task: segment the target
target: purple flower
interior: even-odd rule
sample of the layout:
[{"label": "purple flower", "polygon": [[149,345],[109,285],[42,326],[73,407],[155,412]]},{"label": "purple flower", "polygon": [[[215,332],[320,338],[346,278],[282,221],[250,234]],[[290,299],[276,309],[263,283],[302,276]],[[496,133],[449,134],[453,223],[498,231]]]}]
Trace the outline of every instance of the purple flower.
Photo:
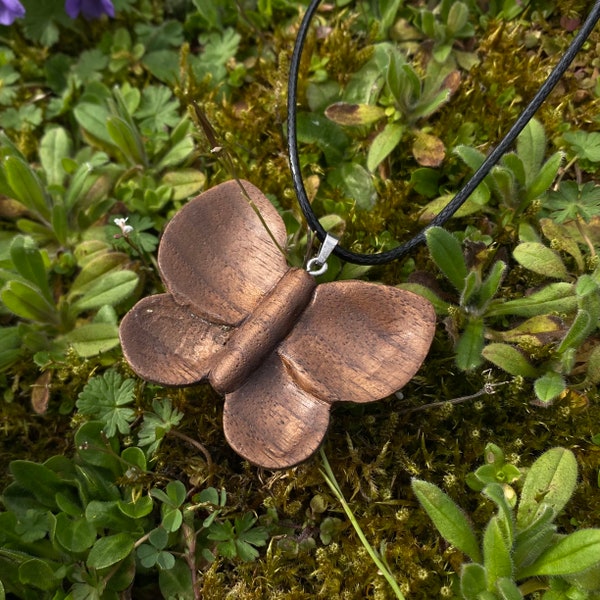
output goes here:
[{"label": "purple flower", "polygon": [[25,10],[21,3],[17,0],[0,0],[0,24],[8,26],[12,24],[17,18],[22,18],[25,14]]},{"label": "purple flower", "polygon": [[70,17],[74,19],[81,13],[87,20],[100,18],[104,14],[114,18],[115,11],[111,0],[65,0],[65,10]]}]

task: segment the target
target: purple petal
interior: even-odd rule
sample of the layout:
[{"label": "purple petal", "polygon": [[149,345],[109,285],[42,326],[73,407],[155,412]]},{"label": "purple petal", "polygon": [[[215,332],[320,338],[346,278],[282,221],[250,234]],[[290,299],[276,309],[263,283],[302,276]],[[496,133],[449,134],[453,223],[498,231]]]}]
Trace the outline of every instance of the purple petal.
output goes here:
[{"label": "purple petal", "polygon": [[65,9],[67,13],[71,18],[76,18],[80,13],[88,20],[100,18],[104,14],[114,18],[115,11],[111,0],[66,0],[65,5]]},{"label": "purple petal", "polygon": [[12,24],[17,18],[22,18],[25,14],[25,10],[21,3],[17,0],[0,0],[0,24],[8,26]]},{"label": "purple petal", "polygon": [[66,0],[65,5],[65,10],[69,17],[73,19],[77,18],[80,11],[80,0]]}]

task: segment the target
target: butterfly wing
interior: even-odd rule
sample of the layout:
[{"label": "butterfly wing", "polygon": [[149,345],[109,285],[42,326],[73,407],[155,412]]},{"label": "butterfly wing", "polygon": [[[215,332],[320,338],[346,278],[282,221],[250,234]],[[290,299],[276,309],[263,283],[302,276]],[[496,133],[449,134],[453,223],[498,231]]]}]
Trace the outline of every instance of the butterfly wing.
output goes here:
[{"label": "butterfly wing", "polygon": [[232,393],[226,395],[223,419],[224,432],[230,446],[239,454],[254,464],[271,469],[279,469],[291,467],[309,458],[318,448],[326,433],[329,422],[330,405],[318,399],[298,386],[290,376],[277,352],[273,352],[261,366],[242,386]]},{"label": "butterfly wing", "polygon": [[393,287],[358,281],[341,281],[317,286],[315,294],[294,328],[277,350],[296,384],[311,395],[329,403],[338,401],[369,402],[386,397],[406,384],[414,375],[427,355],[435,330],[435,312],[427,300],[413,293]]},{"label": "butterfly wing", "polygon": [[207,375],[209,360],[225,343],[230,334],[230,328],[213,324],[191,312],[190,309],[176,302],[170,294],[158,294],[143,299],[134,306],[123,319],[119,330],[124,356],[135,372],[143,379],[163,385],[190,385],[198,382]]},{"label": "butterfly wing", "polygon": [[180,304],[188,306],[197,314],[212,322],[237,325],[252,311],[259,301],[277,282],[287,269],[285,258],[274,242],[284,248],[286,240],[286,226],[274,207],[261,191],[249,182],[232,180],[211,188],[187,204],[175,215],[166,228],[159,247],[158,261],[163,280],[168,290]]}]

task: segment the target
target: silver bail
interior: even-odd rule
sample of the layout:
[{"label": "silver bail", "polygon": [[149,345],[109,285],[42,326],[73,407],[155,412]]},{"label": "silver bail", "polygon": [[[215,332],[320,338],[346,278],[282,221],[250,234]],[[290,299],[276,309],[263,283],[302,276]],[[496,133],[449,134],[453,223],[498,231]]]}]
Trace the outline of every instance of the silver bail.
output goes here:
[{"label": "silver bail", "polygon": [[306,270],[310,275],[317,276],[324,274],[328,269],[327,260],[333,251],[339,240],[327,233],[317,256],[309,260],[306,266]]}]

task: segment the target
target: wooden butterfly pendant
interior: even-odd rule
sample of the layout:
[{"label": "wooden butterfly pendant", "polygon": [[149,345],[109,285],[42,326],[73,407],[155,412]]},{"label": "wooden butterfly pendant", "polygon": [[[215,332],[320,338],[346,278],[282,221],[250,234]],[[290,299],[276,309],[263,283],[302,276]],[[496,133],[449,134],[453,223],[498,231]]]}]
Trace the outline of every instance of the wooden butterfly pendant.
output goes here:
[{"label": "wooden butterfly pendant", "polygon": [[[327,432],[331,404],[345,401],[364,403],[384,398],[405,385],[415,374],[428,352],[435,330],[435,314],[428,300],[398,288],[359,281],[342,281],[317,285],[313,276],[301,269],[289,267],[264,225],[282,248],[286,242],[286,226],[274,207],[258,188],[247,182],[229,181],[204,192],[181,209],[166,227],[158,251],[159,268],[168,293],[142,298],[124,318],[119,331],[125,357],[138,376],[161,385],[186,386],[207,379],[225,398],[223,422],[226,439],[238,454],[257,465],[272,469],[288,468],[310,457],[317,450]],[[248,201],[250,197],[261,218]]]}]

